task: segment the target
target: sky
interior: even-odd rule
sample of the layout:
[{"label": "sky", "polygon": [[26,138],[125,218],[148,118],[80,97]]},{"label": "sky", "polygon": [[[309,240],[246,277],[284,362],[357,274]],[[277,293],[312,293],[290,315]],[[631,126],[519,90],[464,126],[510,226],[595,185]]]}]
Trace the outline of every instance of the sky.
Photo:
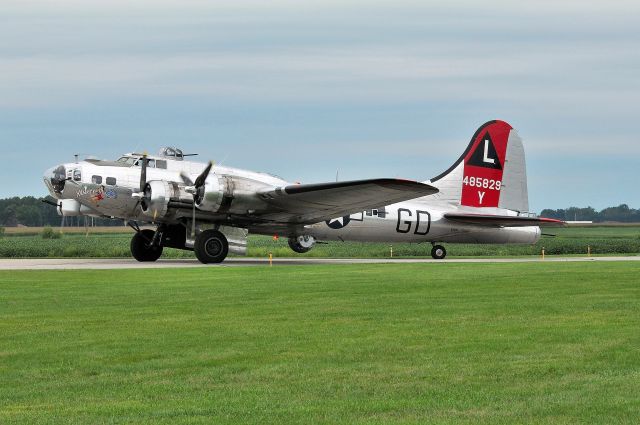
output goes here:
[{"label": "sky", "polygon": [[623,203],[640,209],[640,1],[525,1],[329,1],[95,0],[2,0],[0,7],[0,144],[2,148],[0,197],[47,194],[41,179],[45,169],[72,160],[75,153],[109,160],[131,151],[157,152],[161,146],[175,146],[225,165],[273,173],[292,181],[315,182],[367,178],[392,176],[425,181],[449,167],[460,155],[478,126],[491,119],[504,119],[517,129],[526,147],[531,211],[587,205],[599,209]]}]

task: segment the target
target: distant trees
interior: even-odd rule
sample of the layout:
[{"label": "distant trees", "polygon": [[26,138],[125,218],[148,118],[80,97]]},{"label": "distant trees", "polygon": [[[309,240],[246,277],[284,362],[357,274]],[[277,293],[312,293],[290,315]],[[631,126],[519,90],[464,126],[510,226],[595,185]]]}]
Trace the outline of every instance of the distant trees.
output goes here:
[{"label": "distant trees", "polygon": [[599,214],[599,221],[612,221],[629,222],[633,222],[640,221],[640,210],[632,209],[626,204],[622,204],[616,207],[611,207],[603,209]]},{"label": "distant trees", "polygon": [[[31,227],[60,226],[62,221],[55,207],[42,202],[42,198],[30,197],[16,197],[4,199],[0,199],[0,226],[9,227],[15,227],[20,225]],[[100,218],[96,218],[92,221],[98,226],[121,226],[124,221]],[[65,219],[65,225],[70,226],[84,226],[85,217],[69,217]],[[87,223],[91,223],[91,218],[87,218]],[[55,201],[53,198],[47,197],[50,200]]]},{"label": "distant trees", "polygon": [[599,212],[591,207],[584,208],[572,207],[565,209],[544,209],[540,215],[544,217],[570,221],[617,222],[640,222],[640,209],[632,209],[626,204],[622,204],[618,206],[606,208]]},{"label": "distant trees", "polygon": [[[57,215],[55,208],[48,206],[35,197],[27,197],[21,198],[15,197],[12,198],[0,200],[0,224],[9,227],[14,227],[20,224],[31,226],[42,226],[46,224]],[[59,224],[60,218],[55,219]]]},{"label": "distant trees", "polygon": [[[30,197],[0,199],[0,226],[13,227],[20,225],[31,227],[61,226],[61,218],[58,214],[55,207],[42,202],[42,198]],[[581,208],[575,207],[564,209],[544,209],[540,215],[544,217],[572,221],[585,221],[604,222],[608,221],[621,222],[640,222],[640,209],[632,209],[626,203],[618,206],[606,208],[598,212],[592,207]],[[121,226],[124,221],[101,218],[94,218],[93,223],[98,226]],[[65,226],[84,226],[85,217],[70,217],[65,219]],[[48,197],[49,200],[55,201],[54,199]]]}]

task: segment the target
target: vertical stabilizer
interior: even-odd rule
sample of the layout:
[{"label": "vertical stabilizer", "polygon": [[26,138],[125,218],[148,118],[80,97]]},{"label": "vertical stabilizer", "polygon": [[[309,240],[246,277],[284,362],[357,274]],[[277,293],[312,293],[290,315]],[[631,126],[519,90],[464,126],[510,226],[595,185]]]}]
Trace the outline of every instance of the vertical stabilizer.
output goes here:
[{"label": "vertical stabilizer", "polygon": [[484,207],[509,209],[520,212],[528,212],[528,196],[525,157],[522,141],[515,130],[507,122],[497,120],[487,122],[476,131],[462,156],[447,171],[432,179],[428,183],[438,188],[440,192],[434,198],[458,205],[480,208]]}]

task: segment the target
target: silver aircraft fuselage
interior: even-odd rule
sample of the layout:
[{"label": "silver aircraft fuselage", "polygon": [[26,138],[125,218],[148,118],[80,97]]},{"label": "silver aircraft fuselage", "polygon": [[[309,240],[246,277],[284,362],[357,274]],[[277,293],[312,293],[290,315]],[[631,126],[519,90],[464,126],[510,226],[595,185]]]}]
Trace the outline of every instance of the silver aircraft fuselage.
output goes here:
[{"label": "silver aircraft fuselage", "polygon": [[[128,162],[87,160],[74,163],[66,163],[45,171],[44,182],[52,196],[61,201],[61,215],[72,216],[87,215],[159,223],[172,223],[183,216],[191,217],[191,211],[187,214],[180,210],[168,211],[158,211],[156,215],[146,213],[136,206],[140,201],[133,196],[139,186],[141,167],[139,163],[143,155],[127,154],[120,159],[127,158]],[[215,165],[212,174],[233,178],[234,203],[232,212],[242,214],[249,210],[262,207],[260,201],[253,196],[257,191],[288,184],[285,180],[269,174]],[[147,156],[151,163],[147,170],[147,180],[157,182],[165,182],[171,186],[170,190],[175,201],[192,202],[192,195],[186,191],[180,175],[184,173],[194,179],[207,167],[205,163],[183,160],[178,161],[163,157]],[[66,179],[61,190],[57,190],[52,183],[52,177],[63,168]],[[198,209],[197,215],[206,219],[208,215]],[[164,169],[153,166],[162,163]]]},{"label": "silver aircraft fuselage", "polygon": [[[47,171],[44,180],[62,216],[84,215],[117,218],[127,221],[136,231],[131,243],[132,256],[139,261],[157,261],[164,247],[194,251],[197,258],[204,264],[222,262],[229,252],[245,254],[248,233],[287,237],[292,251],[305,254],[318,241],[404,242],[433,244],[431,255],[439,260],[446,257],[446,249],[437,243],[532,244],[537,242],[541,235],[540,225],[563,225],[560,221],[539,217],[529,212],[528,194],[524,146],[516,131],[506,122],[494,119],[479,127],[459,159],[443,173],[425,182],[387,178],[308,184],[292,183],[270,174],[190,161],[178,148],[163,148],[158,156],[128,153],[116,161],[87,160],[60,165]],[[150,223],[156,230],[140,228],[139,223]]]},{"label": "silver aircraft fuselage", "polygon": [[308,234],[321,241],[345,241],[407,243],[447,242],[453,243],[510,244],[534,244],[539,240],[541,233],[539,226],[515,227],[496,227],[490,228],[461,223],[453,223],[443,217],[446,212],[460,211],[455,206],[437,205],[425,197],[384,207],[380,209],[367,211],[308,226]]},{"label": "silver aircraft fuselage", "polygon": [[[320,241],[401,242],[417,243],[438,242],[465,243],[526,244],[536,243],[540,237],[540,227],[534,226],[513,228],[477,226],[461,223],[454,223],[444,218],[444,213],[458,211],[477,212],[477,208],[458,206],[426,197],[389,205],[310,225],[294,226],[284,230],[281,226],[274,227],[266,225],[247,226],[251,233],[284,236],[309,235]],[[182,218],[190,219],[192,212],[187,208],[156,217],[142,212],[136,205],[138,201],[131,195],[136,191],[140,178],[140,166],[131,164],[112,164],[102,161],[81,161],[77,163],[66,163],[45,172],[44,180],[52,196],[61,201],[60,212],[66,216],[78,216],[82,215],[159,223],[173,223]],[[213,172],[217,174],[232,177],[234,181],[234,202],[229,213],[238,214],[260,210],[263,205],[251,195],[257,191],[295,184],[273,175],[228,167],[215,166]],[[167,160],[167,169],[149,168],[146,175],[149,180],[179,182],[181,173],[186,173],[194,178],[205,169],[206,164],[190,161],[177,161]],[[66,180],[62,191],[56,191],[51,185],[51,177],[59,167],[64,167]],[[225,220],[223,217],[196,211],[198,220]],[[191,196],[177,183],[176,195],[186,203],[191,200]],[[494,214],[515,215],[512,211],[498,208],[482,209]],[[149,156],[149,160],[162,161],[166,158]],[[140,157],[132,154],[127,156],[137,161]],[[243,193],[247,195],[243,201]]]}]

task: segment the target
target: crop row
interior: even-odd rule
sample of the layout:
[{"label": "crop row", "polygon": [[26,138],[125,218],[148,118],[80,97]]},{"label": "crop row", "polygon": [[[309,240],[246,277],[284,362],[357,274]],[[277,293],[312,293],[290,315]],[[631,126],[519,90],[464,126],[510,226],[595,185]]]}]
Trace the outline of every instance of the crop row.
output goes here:
[{"label": "crop row", "polygon": [[[60,239],[43,239],[39,236],[19,236],[0,238],[0,258],[67,258],[76,257],[99,258],[124,258],[130,256],[129,246],[130,235],[121,234],[85,235],[65,235]],[[544,247],[546,255],[556,255],[587,254],[588,249],[594,254],[631,254],[640,253],[640,237],[583,237],[544,237],[536,245],[488,245],[466,244],[445,244],[450,256],[506,256],[539,255]],[[379,258],[391,256],[391,249],[394,257],[429,257],[431,248],[431,244],[397,244],[342,242],[335,242],[327,244],[320,244],[303,256],[314,257],[341,258]],[[277,257],[287,257],[300,256],[290,250],[285,239],[274,240],[268,237],[249,236],[249,255],[255,257],[267,257],[270,253]],[[193,258],[192,252],[170,249],[166,249],[164,256],[171,258]]]}]

